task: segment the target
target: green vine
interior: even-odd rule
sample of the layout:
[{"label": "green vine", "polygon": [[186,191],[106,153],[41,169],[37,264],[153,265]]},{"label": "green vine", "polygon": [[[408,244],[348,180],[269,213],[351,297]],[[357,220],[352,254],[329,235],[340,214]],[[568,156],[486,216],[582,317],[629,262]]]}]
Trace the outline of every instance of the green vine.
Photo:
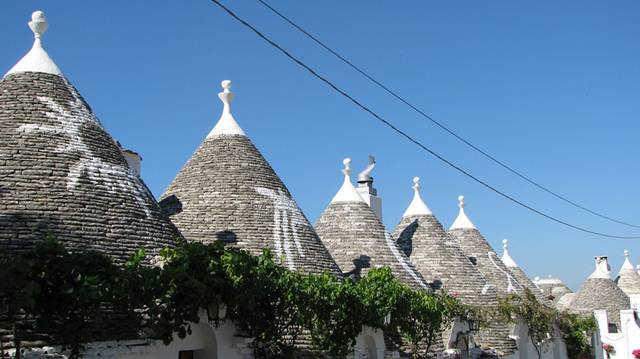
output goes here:
[{"label": "green vine", "polygon": [[[395,279],[388,268],[375,268],[357,282],[329,274],[310,275],[287,270],[266,250],[258,257],[241,250],[224,248],[221,244],[182,243],[175,248],[162,250],[158,258],[149,258],[141,249],[122,266],[115,265],[106,256],[93,252],[69,252],[58,242],[50,239],[37,244],[34,250],[18,254],[0,255],[0,317],[4,329],[11,329],[17,359],[23,343],[37,333],[49,343],[67,349],[71,359],[81,358],[84,344],[95,340],[132,338],[142,331],[168,344],[176,337],[183,338],[191,333],[191,325],[199,322],[202,311],[226,305],[227,319],[233,321],[242,334],[253,338],[252,347],[256,358],[292,358],[297,341],[303,336],[311,340],[315,352],[344,357],[352,351],[363,326],[397,332],[409,346],[414,357],[426,356],[440,332],[458,318],[482,317],[478,309],[463,305],[453,296],[413,290]],[[554,322],[559,322],[569,347],[585,352],[586,336],[594,326],[577,316],[556,313],[537,302],[530,292],[524,297],[509,296],[502,301],[497,312],[502,320],[513,321],[519,318],[526,320],[535,345],[544,341]],[[4,355],[4,343],[0,343],[0,355]]]}]

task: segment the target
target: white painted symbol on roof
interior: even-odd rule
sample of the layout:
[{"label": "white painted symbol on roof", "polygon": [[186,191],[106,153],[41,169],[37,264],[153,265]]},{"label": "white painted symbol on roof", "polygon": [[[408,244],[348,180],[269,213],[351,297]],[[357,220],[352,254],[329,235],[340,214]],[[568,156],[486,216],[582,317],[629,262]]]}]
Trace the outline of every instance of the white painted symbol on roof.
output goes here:
[{"label": "white painted symbol on roof", "polygon": [[254,189],[260,194],[271,199],[274,206],[274,225],[273,230],[274,246],[278,256],[284,256],[288,267],[293,270],[295,267],[292,257],[291,239],[293,241],[296,250],[299,256],[304,257],[305,255],[299,237],[298,228],[308,226],[308,222],[296,202],[280,189],[276,190],[258,187]]},{"label": "white painted symbol on roof", "polygon": [[492,257],[495,256],[497,259],[498,255],[494,252],[488,252],[487,254],[489,259],[494,266],[507,277],[507,292],[509,293],[516,292],[516,287],[515,289],[514,283],[517,284],[522,290],[522,287],[512,275],[501,268],[500,267],[497,263]]},{"label": "white painted symbol on roof", "polygon": [[130,172],[127,166],[105,162],[99,157],[95,155],[84,141],[81,129],[85,126],[92,124],[102,127],[99,121],[93,113],[89,111],[80,97],[70,84],[67,85],[74,99],[68,102],[69,110],[48,96],[37,96],[38,100],[47,106],[51,111],[45,112],[45,116],[59,123],[51,125],[27,124],[19,126],[15,131],[29,134],[40,133],[64,135],[69,140],[56,148],[55,153],[65,153],[76,154],[79,158],[69,169],[66,188],[70,191],[74,191],[79,184],[81,176],[86,175],[94,186],[102,185],[106,187],[106,191],[113,193],[126,193],[131,195],[145,213],[147,217],[151,214],[145,199],[153,198],[146,187],[135,177]]}]

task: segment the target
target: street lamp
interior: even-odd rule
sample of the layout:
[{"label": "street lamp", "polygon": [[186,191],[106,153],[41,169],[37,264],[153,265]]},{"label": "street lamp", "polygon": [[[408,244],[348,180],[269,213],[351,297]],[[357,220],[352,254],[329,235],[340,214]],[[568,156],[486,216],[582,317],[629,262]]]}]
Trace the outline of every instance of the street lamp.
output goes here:
[{"label": "street lamp", "polygon": [[207,306],[206,311],[207,309],[207,314],[210,325],[211,323],[217,327],[218,327],[220,322],[224,320],[226,316],[226,312],[227,308],[226,304],[219,300],[215,300]]}]

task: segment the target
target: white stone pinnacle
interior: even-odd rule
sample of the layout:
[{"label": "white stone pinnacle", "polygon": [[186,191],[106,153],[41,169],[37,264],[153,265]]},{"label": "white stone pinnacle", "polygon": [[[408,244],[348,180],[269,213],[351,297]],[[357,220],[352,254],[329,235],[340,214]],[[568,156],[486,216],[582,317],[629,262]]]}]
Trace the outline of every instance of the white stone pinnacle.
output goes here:
[{"label": "white stone pinnacle", "polygon": [[634,266],[631,264],[630,259],[630,255],[629,251],[625,249],[624,252],[625,259],[621,268],[620,272],[624,271],[625,270],[629,270],[634,271]]},{"label": "white stone pinnacle", "polygon": [[420,193],[420,177],[414,177],[413,180],[414,186],[413,184],[414,195],[412,201],[402,217],[405,217],[423,215],[432,215],[431,211],[423,200]]},{"label": "white stone pinnacle", "polygon": [[5,74],[5,77],[12,74],[27,72],[34,72],[47,73],[61,76],[62,73],[57,66],[49,56],[42,46],[41,40],[42,34],[46,32],[48,25],[44,12],[40,11],[33,12],[31,20],[28,24],[34,34],[34,42],[32,47],[28,53],[15,65]]},{"label": "white stone pinnacle", "polygon": [[351,172],[351,159],[346,157],[343,161],[344,168],[342,171],[344,175],[344,180],[343,184],[339,190],[331,201],[331,203],[344,202],[365,202],[353,185],[350,178]]},{"label": "white stone pinnacle", "polygon": [[231,112],[231,103],[234,97],[234,93],[230,91],[232,84],[231,80],[225,80],[220,83],[224,91],[218,94],[218,96],[223,104],[223,110],[220,118],[212,130],[207,137],[210,137],[220,135],[238,135],[245,136],[245,134],[234,118]]},{"label": "white stone pinnacle", "polygon": [[464,203],[464,196],[460,195],[458,198],[459,213],[453,224],[451,225],[450,230],[455,229],[476,229],[475,225],[473,224],[467,216],[464,209],[465,204]]},{"label": "white stone pinnacle", "polygon": [[519,266],[516,263],[512,258],[509,253],[508,248],[508,239],[503,239],[502,244],[503,242],[503,255],[501,258],[506,267],[515,268]]}]

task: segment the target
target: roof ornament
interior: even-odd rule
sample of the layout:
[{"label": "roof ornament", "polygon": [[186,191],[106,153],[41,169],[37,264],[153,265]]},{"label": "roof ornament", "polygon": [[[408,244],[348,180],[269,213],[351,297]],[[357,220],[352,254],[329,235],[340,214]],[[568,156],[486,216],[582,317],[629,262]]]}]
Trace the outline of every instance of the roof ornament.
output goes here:
[{"label": "roof ornament", "polygon": [[502,243],[503,245],[503,255],[501,258],[506,267],[512,268],[519,267],[516,263],[512,258],[509,253],[508,249],[509,243],[508,239],[503,239]]},{"label": "roof ornament", "polygon": [[629,270],[633,271],[634,270],[634,266],[631,264],[630,259],[630,253],[629,251],[625,249],[624,252],[625,259],[623,264],[621,268],[621,272],[623,270]]},{"label": "roof ornament", "polygon": [[40,40],[42,34],[46,32],[48,25],[46,18],[43,11],[36,11],[32,13],[32,20],[28,24],[34,34],[36,41]]},{"label": "roof ornament", "polygon": [[432,211],[428,207],[422,198],[420,192],[421,185],[420,184],[420,177],[413,177],[413,184],[414,196],[409,206],[403,215],[403,217],[415,216],[422,215],[432,215]]},{"label": "roof ornament", "polygon": [[351,181],[351,159],[346,157],[343,161],[344,168],[341,170],[344,175],[344,181],[342,186],[336,194],[330,203],[343,202],[365,202],[353,185]]},{"label": "roof ornament", "polygon": [[26,72],[36,72],[47,73],[57,75],[63,75],[57,66],[42,47],[41,38],[48,28],[48,24],[44,12],[39,10],[32,13],[31,20],[27,23],[34,34],[34,42],[30,51],[15,65],[5,74],[5,77],[10,74]]},{"label": "roof ornament", "polygon": [[234,118],[231,112],[231,103],[235,95],[230,89],[233,83],[229,80],[225,80],[220,83],[224,91],[217,94],[223,104],[223,110],[220,118],[217,123],[207,137],[210,137],[218,135],[240,135],[245,136],[245,134]]},{"label": "roof ornament", "polygon": [[608,262],[608,257],[604,256],[594,256],[595,264],[595,269],[593,273],[588,277],[590,278],[611,279],[610,272],[610,268]]},{"label": "roof ornament", "polygon": [[473,224],[467,216],[464,209],[465,205],[464,200],[464,195],[458,196],[458,201],[459,213],[453,224],[451,225],[450,230],[455,229],[476,229],[475,225]]},{"label": "roof ornament", "polygon": [[358,180],[357,178],[358,183],[373,182],[373,177],[372,179],[371,174],[372,172],[375,167],[376,163],[375,157],[371,155],[369,155],[369,162],[367,167],[363,171],[358,174]]}]

